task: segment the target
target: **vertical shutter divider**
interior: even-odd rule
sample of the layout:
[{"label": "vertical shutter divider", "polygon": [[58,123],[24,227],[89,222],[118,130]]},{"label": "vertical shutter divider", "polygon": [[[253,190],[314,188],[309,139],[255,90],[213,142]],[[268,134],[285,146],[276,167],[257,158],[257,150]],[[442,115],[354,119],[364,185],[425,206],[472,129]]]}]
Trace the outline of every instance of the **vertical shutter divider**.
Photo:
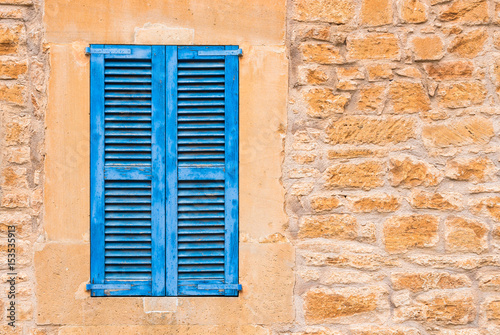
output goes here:
[{"label": "vertical shutter divider", "polygon": [[[238,224],[238,214],[239,162],[238,120],[239,116],[238,105],[239,86],[238,56],[225,56],[225,138],[225,227],[225,284],[238,284]],[[238,296],[238,290],[225,290],[225,296]],[[239,46],[226,46],[226,50],[236,50]]]},{"label": "vertical shutter divider", "polygon": [[152,296],[165,296],[165,272],[166,266],[165,241],[165,201],[166,197],[165,172],[165,109],[165,95],[164,93],[166,80],[165,61],[165,47],[161,46],[153,46],[152,49],[152,172],[152,214],[151,223],[152,229],[151,233],[152,251]]},{"label": "vertical shutter divider", "polygon": [[[91,187],[91,245],[91,277],[90,279],[92,284],[104,284],[104,266],[105,262],[104,255],[104,200],[104,55],[100,54],[91,54],[91,90],[90,95],[91,113],[90,117],[91,123],[90,173]],[[104,290],[92,290],[92,296],[104,296]],[[97,48],[102,48],[102,45],[93,45]]]},{"label": "vertical shutter divider", "polygon": [[166,98],[166,183],[167,194],[166,205],[166,296],[177,296],[178,292],[178,273],[177,234],[178,230],[177,213],[177,114],[177,56],[178,50],[177,46],[166,46],[166,90],[165,94]]}]

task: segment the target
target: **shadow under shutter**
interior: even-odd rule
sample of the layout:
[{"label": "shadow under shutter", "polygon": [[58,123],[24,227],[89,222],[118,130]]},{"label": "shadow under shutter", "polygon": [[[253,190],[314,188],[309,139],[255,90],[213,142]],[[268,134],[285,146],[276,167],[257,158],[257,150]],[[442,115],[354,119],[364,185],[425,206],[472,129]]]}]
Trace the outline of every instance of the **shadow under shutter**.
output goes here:
[{"label": "shadow under shutter", "polygon": [[91,284],[92,296],[129,296],[133,295],[160,296],[165,295],[165,116],[165,47],[137,46],[91,45],[102,52],[91,53]]},{"label": "shadow under shutter", "polygon": [[236,46],[167,47],[167,82],[175,83],[167,86],[167,155],[176,159],[167,164],[167,184],[171,197],[167,202],[167,295],[215,295],[238,296],[238,56],[224,53],[228,50],[237,50]]}]

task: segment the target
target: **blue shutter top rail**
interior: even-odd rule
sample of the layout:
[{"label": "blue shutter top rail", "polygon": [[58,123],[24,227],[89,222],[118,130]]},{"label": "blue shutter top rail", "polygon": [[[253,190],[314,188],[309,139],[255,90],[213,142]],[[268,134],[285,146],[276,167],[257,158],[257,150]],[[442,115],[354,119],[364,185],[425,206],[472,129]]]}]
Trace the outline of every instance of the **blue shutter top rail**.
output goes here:
[{"label": "blue shutter top rail", "polygon": [[232,50],[202,50],[198,51],[198,56],[226,56],[233,55],[242,56],[243,53],[241,47],[240,49]]},{"label": "blue shutter top rail", "polygon": [[129,55],[132,53],[131,49],[121,49],[123,48],[117,49],[119,48],[113,49],[109,49],[97,48],[87,47],[85,52],[87,55],[94,54],[124,54]]}]

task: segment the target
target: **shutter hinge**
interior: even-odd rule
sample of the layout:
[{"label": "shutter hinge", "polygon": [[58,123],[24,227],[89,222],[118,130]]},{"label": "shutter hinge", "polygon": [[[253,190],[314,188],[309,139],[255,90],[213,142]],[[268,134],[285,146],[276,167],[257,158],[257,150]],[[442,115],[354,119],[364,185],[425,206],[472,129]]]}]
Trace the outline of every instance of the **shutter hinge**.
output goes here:
[{"label": "shutter hinge", "polygon": [[119,54],[128,55],[132,53],[131,50],[132,49],[105,49],[93,48],[87,47],[85,52],[87,55],[92,54]]},{"label": "shutter hinge", "polygon": [[238,49],[236,50],[208,50],[210,51],[203,50],[199,50],[198,52],[198,56],[220,56],[235,55],[240,56],[244,53],[242,53],[242,49]]},{"label": "shutter hinge", "polygon": [[236,290],[241,291],[242,289],[242,285],[240,284],[199,284],[198,283],[197,288],[201,290]]},{"label": "shutter hinge", "polygon": [[87,290],[128,290],[132,288],[132,284],[87,284],[86,287]]}]

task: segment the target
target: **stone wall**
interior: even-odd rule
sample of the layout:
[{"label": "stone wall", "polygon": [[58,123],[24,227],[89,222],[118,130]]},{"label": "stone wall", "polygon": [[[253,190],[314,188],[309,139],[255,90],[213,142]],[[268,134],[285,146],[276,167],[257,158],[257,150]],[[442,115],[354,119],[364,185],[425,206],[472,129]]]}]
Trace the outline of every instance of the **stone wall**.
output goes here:
[{"label": "stone wall", "polygon": [[481,0],[294,0],[289,2],[290,91],[285,163],[283,177],[287,191],[286,206],[296,252],[295,323],[289,330],[294,334],[376,335],[417,334],[464,335],[500,334],[500,220],[499,153],[500,35],[498,31],[500,2]]},{"label": "stone wall", "polygon": [[[34,313],[36,306],[34,294],[33,245],[39,233],[42,217],[43,185],[43,166],[44,154],[43,150],[44,118],[46,102],[46,76],[48,65],[45,46],[43,45],[42,2],[37,0],[0,0],[0,161],[0,312],[0,334],[22,334],[23,329],[34,329]],[[12,270],[17,273],[16,292],[16,330],[7,325],[9,313],[7,309],[12,300],[7,298],[11,291],[8,281]],[[7,263],[9,249],[13,249],[8,242],[8,226],[15,226],[16,265],[11,270]]]}]

